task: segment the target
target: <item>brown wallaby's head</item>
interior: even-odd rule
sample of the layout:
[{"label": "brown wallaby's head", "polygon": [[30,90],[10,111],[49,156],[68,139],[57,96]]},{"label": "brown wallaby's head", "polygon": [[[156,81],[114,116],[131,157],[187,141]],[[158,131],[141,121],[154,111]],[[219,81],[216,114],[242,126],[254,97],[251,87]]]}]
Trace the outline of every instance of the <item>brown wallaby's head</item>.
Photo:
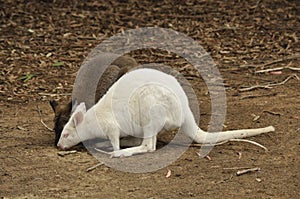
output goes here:
[{"label": "brown wallaby's head", "polygon": [[60,104],[56,101],[51,99],[50,104],[55,114],[54,121],[55,140],[54,144],[56,146],[59,140],[63,129],[65,125],[68,121],[70,117],[72,109],[72,101],[67,104]]}]

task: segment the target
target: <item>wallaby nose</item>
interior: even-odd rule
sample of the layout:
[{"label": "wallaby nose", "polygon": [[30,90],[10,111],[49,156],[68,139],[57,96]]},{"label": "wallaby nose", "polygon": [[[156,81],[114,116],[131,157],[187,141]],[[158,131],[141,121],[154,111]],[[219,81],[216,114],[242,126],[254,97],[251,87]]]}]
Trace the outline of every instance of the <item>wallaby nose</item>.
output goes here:
[{"label": "wallaby nose", "polygon": [[57,147],[59,150],[64,150],[64,147],[59,143],[58,142]]}]

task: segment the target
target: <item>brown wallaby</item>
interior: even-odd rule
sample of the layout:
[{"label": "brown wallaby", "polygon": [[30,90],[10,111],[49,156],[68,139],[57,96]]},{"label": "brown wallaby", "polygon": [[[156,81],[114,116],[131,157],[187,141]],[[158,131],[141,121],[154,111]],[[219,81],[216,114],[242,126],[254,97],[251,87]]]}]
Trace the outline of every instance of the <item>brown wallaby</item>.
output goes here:
[{"label": "brown wallaby", "polygon": [[[98,83],[95,98],[95,102],[97,102],[107,91],[114,83],[116,81],[129,70],[137,66],[138,66],[138,64],[134,58],[127,56],[121,56],[114,61],[104,72]],[[50,104],[55,114],[54,119],[55,142],[54,140],[55,147],[56,146],[58,142],[61,135],[61,133],[65,125],[68,121],[70,117],[72,109],[72,101],[66,104],[61,104],[57,101],[51,99]]]}]

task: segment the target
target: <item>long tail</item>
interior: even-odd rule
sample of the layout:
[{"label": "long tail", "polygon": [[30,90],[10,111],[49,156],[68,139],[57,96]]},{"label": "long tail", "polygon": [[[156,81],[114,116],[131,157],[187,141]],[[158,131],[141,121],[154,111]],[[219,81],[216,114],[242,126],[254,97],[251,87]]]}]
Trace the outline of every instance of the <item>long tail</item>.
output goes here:
[{"label": "long tail", "polygon": [[231,139],[239,139],[254,136],[265,133],[275,131],[275,129],[273,126],[269,126],[264,128],[248,129],[235,130],[219,132],[215,132],[209,133],[202,130],[198,127],[194,120],[192,113],[190,113],[185,119],[184,123],[182,124],[181,128],[185,134],[186,134],[196,142],[202,144],[215,144],[230,140]]},{"label": "long tail", "polygon": [[209,133],[204,131],[199,128],[198,129],[194,139],[195,142],[205,144],[218,143],[230,140],[231,139],[239,139],[254,136],[269,132],[275,131],[275,128],[272,126],[268,126],[268,127],[252,129],[247,129],[235,130],[220,132]]}]

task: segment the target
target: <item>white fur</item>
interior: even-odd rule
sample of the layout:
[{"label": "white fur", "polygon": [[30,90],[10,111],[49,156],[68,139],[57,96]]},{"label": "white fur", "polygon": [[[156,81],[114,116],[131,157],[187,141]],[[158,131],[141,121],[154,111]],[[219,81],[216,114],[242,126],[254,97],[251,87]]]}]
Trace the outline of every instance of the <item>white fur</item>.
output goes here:
[{"label": "white fur", "polygon": [[[100,138],[109,139],[114,149],[112,153],[112,157],[129,156],[134,154],[155,151],[156,149],[156,136],[162,129],[173,130],[180,127],[186,135],[192,138],[195,142],[204,144],[217,143],[235,138],[243,138],[256,135],[276,130],[271,126],[264,128],[228,131],[212,133],[208,133],[200,129],[195,122],[193,115],[189,107],[187,98],[182,88],[175,78],[157,70],[149,69],[139,69],[128,73],[120,78],[99,101],[99,102],[87,111],[84,102],[77,106],[69,121],[64,128],[57,146],[62,149],[67,149],[77,144],[82,141],[95,138]],[[128,136],[128,135],[143,138],[142,145],[120,150],[120,138]]]}]

